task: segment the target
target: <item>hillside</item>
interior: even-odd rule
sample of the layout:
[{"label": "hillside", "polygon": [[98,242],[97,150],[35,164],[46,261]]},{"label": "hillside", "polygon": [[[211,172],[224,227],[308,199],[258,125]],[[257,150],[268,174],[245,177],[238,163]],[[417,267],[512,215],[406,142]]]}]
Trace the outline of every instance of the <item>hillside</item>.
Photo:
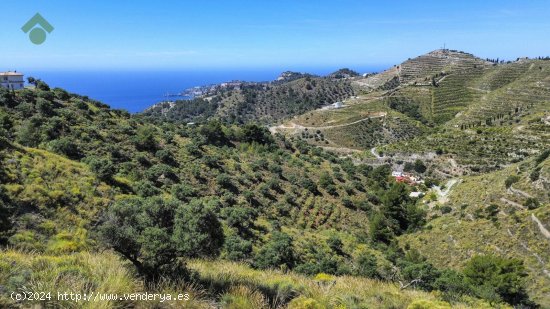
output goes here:
[{"label": "hillside", "polygon": [[370,90],[382,89],[387,90],[391,90],[403,85],[430,85],[436,79],[442,77],[448,72],[462,72],[480,68],[488,67],[490,63],[476,57],[471,54],[459,51],[446,49],[444,50],[436,50],[420,56],[410,59],[383,72],[366,78],[357,82],[364,88]]},{"label": "hillside", "polygon": [[[187,307],[268,308],[321,308],[378,306],[395,308],[512,306],[548,306],[547,275],[548,184],[548,137],[547,61],[529,59],[495,66],[465,53],[438,51],[410,60],[396,70],[408,69],[406,74],[372,89],[363,83],[377,76],[357,77],[351,70],[342,70],[326,78],[288,73],[288,79],[266,84],[243,84],[220,90],[195,100],[155,106],[145,114],[133,115],[35,80],[34,88],[14,91],[0,89],[0,240],[0,283],[3,306],[24,305],[8,299],[10,289],[46,286],[58,291],[48,280],[54,272],[68,277],[74,289],[129,292],[129,287],[154,292],[187,289],[196,297]],[[407,185],[390,175],[395,168],[422,177],[426,181]],[[484,122],[470,120],[482,110],[494,111],[494,116],[483,114]],[[106,308],[137,305],[133,302],[105,303]],[[96,264],[117,272],[96,274]],[[500,103],[506,97],[517,105],[488,105]],[[255,123],[276,124],[269,129]],[[75,255],[89,262],[78,264]]]},{"label": "hillside", "polygon": [[355,79],[351,82],[359,89],[360,95],[344,100],[343,106],[335,109],[318,109],[296,117],[278,126],[273,127],[273,131],[302,138],[310,144],[323,146],[341,153],[367,153],[374,147],[385,156],[377,163],[392,163],[395,168],[403,168],[397,162],[414,161],[416,156],[433,158],[436,152],[439,156],[430,161],[435,176],[459,175],[494,170],[541,152],[548,146],[549,133],[545,120],[550,108],[549,75],[550,61],[521,59],[514,62],[494,64],[461,52],[439,50],[407,61],[389,70],[376,75]]},{"label": "hillside", "polygon": [[436,265],[459,267],[472,256],[479,254],[493,253],[522,259],[527,265],[530,288],[544,307],[550,306],[549,292],[550,280],[550,261],[547,254],[550,249],[550,236],[548,232],[550,215],[549,203],[550,199],[550,159],[547,152],[536,158],[519,163],[502,170],[479,176],[461,178],[460,183],[453,188],[447,202],[432,204],[431,215],[434,219],[429,224],[429,228],[424,231],[405,236],[401,240],[403,245],[416,248]]},{"label": "hillside", "polygon": [[[443,306],[476,307],[487,304],[483,295],[465,279],[460,292],[448,292],[447,276],[464,276],[459,272],[431,266],[413,250],[396,247],[396,237],[424,229],[425,209],[409,198],[410,188],[390,181],[388,166],[375,168],[343,159],[297,139],[273,136],[264,128],[251,124],[236,126],[213,121],[197,126],[159,121],[111,109],[105,105],[35,80],[36,88],[13,91],[0,90],[0,246],[1,306],[20,307],[30,304],[15,302],[9,298],[10,291],[66,290],[89,292],[129,292],[133,289],[151,292],[190,291],[195,297],[188,307],[233,307],[300,308],[320,302],[319,307],[381,305],[401,308],[431,303]],[[103,302],[105,308],[136,305],[135,301]],[[524,296],[517,300],[498,298],[497,302],[529,302]],[[416,283],[426,267],[433,276]],[[441,290],[439,295],[422,292]]]},{"label": "hillside", "polygon": [[354,90],[350,82],[341,78],[352,74],[347,71],[335,72],[333,77],[323,78],[305,74],[288,72],[282,75],[279,81],[264,83],[243,84],[225,88],[220,88],[214,92],[193,100],[179,101],[157,105],[147,110],[144,114],[149,117],[156,119],[183,122],[203,122],[209,119],[213,118],[232,123],[241,123],[256,122],[269,124],[342,100],[353,95]]},{"label": "hillside", "polygon": [[[71,290],[86,293],[94,292],[103,297],[146,290],[151,293],[176,295],[180,294],[187,295],[188,300],[181,300],[145,302],[137,300],[110,301],[81,301],[78,306],[68,300],[61,301],[53,300],[42,302],[43,306],[81,308],[191,308],[195,309],[226,308],[279,308],[291,299],[287,307],[291,309],[308,308],[330,308],[366,306],[404,308],[410,305],[411,308],[451,308],[449,304],[432,293],[413,290],[401,290],[395,285],[375,280],[356,277],[321,275],[313,278],[299,274],[272,270],[266,271],[258,271],[240,263],[218,261],[218,262],[194,260],[189,263],[190,268],[202,274],[201,285],[185,283],[171,285],[163,284],[148,289],[128,270],[129,266],[115,255],[107,252],[94,254],[83,252],[70,255],[47,256],[10,251],[2,251],[0,255],[0,282],[10,282],[5,288],[14,288],[16,283],[23,283],[32,291],[51,291],[53,296]],[[468,302],[454,304],[456,308],[489,308],[488,304],[471,298]],[[12,273],[32,273],[33,280],[8,275]],[[0,305],[13,308],[14,304],[1,295]],[[61,269],[68,269],[61,280],[56,279],[56,275]]]},{"label": "hillside", "polygon": [[399,237],[402,248],[416,248],[435,265],[463,269],[470,259],[476,255],[491,254],[523,260],[527,268],[529,284],[534,297],[545,308],[550,306],[547,288],[549,282],[548,239],[550,222],[548,218],[549,201],[548,162],[547,155],[550,148],[550,86],[550,62],[542,59],[521,59],[511,62],[492,63],[476,58],[469,54],[452,52],[446,56],[440,50],[407,61],[379,74],[354,80],[353,84],[360,89],[358,96],[345,99],[341,107],[311,111],[271,128],[273,132],[295,137],[361,163],[372,165],[389,164],[393,170],[411,172],[433,186],[419,202],[427,207],[429,220],[425,230]]}]

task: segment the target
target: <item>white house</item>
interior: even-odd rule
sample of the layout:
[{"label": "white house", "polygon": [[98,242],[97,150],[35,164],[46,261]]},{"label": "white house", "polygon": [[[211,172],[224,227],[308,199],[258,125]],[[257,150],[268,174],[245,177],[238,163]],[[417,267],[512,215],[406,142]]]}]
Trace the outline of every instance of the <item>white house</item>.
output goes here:
[{"label": "white house", "polygon": [[419,198],[425,195],[424,194],[423,192],[411,192],[409,196],[413,198]]},{"label": "white house", "polygon": [[330,105],[323,107],[322,110],[329,110],[336,109],[340,109],[344,107],[345,107],[343,103],[341,102],[338,102],[334,103]]},{"label": "white house", "polygon": [[9,89],[16,90],[23,89],[24,87],[24,82],[23,77],[25,76],[21,73],[7,71],[9,72],[6,72],[0,73],[0,86]]}]

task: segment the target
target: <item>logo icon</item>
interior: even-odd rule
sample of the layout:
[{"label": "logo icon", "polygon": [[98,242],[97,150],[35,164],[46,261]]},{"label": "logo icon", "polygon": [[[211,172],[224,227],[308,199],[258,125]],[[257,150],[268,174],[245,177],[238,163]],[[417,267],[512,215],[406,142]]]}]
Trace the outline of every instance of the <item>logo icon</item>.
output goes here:
[{"label": "logo icon", "polygon": [[29,33],[29,37],[32,43],[36,45],[39,45],[45,42],[47,35],[47,33],[51,33],[55,28],[38,13],[34,16],[21,28],[24,33]]}]

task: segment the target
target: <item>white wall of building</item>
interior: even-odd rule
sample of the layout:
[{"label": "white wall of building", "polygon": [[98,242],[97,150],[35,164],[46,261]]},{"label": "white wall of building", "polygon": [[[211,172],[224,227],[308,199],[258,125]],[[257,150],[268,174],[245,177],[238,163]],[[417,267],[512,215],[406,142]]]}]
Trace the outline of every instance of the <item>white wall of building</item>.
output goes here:
[{"label": "white wall of building", "polygon": [[24,75],[19,73],[11,72],[7,72],[3,73],[0,73],[0,86],[4,88],[15,90],[23,89],[24,87],[24,78],[23,80]]}]

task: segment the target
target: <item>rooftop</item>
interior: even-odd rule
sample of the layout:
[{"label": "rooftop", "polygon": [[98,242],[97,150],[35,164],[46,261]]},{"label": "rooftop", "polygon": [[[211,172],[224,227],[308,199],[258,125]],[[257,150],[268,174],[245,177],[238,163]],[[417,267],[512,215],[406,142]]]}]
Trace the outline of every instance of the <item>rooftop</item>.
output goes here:
[{"label": "rooftop", "polygon": [[0,76],[22,76],[25,75],[19,72],[13,72],[10,71],[6,72],[0,72]]}]

